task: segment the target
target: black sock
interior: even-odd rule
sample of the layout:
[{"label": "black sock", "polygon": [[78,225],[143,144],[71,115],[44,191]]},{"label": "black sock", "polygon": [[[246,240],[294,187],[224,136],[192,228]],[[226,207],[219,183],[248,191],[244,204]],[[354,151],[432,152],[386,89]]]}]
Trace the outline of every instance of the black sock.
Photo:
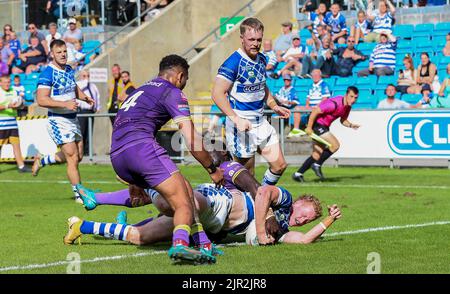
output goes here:
[{"label": "black sock", "polygon": [[298,170],[299,173],[304,174],[311,166],[314,162],[315,161],[312,156],[311,156],[307,158],[303,164]]},{"label": "black sock", "polygon": [[330,149],[325,149],[322,153],[319,159],[315,162],[316,164],[321,165],[334,153],[329,150]]}]

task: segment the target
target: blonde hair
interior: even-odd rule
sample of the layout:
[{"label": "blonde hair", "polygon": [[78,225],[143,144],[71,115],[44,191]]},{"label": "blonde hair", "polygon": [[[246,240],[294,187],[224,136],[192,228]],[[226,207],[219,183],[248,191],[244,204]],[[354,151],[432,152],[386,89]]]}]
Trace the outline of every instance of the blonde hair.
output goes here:
[{"label": "blonde hair", "polygon": [[264,26],[262,22],[256,18],[246,18],[248,19],[244,20],[240,26],[240,34],[243,35],[244,35],[247,30],[250,29],[254,29],[255,31],[259,31],[264,32]]},{"label": "blonde hair", "polygon": [[409,62],[411,66],[408,70],[411,70],[412,73],[411,74],[413,78],[415,75],[415,70],[413,61],[412,57],[408,54],[407,53],[403,59],[403,61],[407,61]]},{"label": "blonde hair", "polygon": [[322,207],[319,199],[313,195],[311,194],[302,194],[294,203],[294,204],[300,202],[298,201],[302,201],[310,203],[312,205],[317,217],[318,218],[322,216]]}]

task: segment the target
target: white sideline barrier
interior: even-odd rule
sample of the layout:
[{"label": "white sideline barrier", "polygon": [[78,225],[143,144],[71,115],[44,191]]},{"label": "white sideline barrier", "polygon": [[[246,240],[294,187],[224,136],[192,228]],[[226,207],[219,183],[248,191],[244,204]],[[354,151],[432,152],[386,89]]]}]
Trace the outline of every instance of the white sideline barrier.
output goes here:
[{"label": "white sideline barrier", "polygon": [[[25,158],[29,158],[35,156],[38,152],[42,154],[51,154],[57,152],[57,147],[53,141],[48,134],[46,125],[47,123],[47,118],[34,119],[18,120],[20,142],[22,154]],[[5,159],[9,159],[14,158],[12,146],[8,144],[2,147],[1,154],[0,158]]]},{"label": "white sideline barrier", "polygon": [[340,148],[333,157],[338,158],[387,158],[391,159],[406,158],[450,158],[450,111],[429,110],[401,111],[353,111],[350,113],[349,120],[353,123],[362,125],[359,129],[355,130],[342,126],[338,120],[334,122],[331,127],[331,131],[340,142]]}]

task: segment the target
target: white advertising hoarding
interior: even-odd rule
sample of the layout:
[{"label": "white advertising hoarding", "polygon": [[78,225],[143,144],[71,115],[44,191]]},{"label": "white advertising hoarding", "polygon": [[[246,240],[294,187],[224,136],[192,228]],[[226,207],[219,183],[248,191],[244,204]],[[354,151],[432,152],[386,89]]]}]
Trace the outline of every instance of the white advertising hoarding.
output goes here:
[{"label": "white advertising hoarding", "polygon": [[338,120],[334,122],[331,128],[332,133],[337,137],[340,142],[340,148],[333,157],[340,158],[450,158],[450,111],[418,110],[413,111],[352,111],[348,119],[353,123],[362,125],[359,129],[355,130],[342,126]]},{"label": "white advertising hoarding", "polygon": [[[57,147],[50,137],[47,131],[47,118],[43,119],[36,119],[18,120],[19,131],[21,150],[24,157],[34,157],[37,153],[46,154],[51,154],[57,152]],[[4,145],[1,151],[1,158],[14,158],[12,149],[12,145]]]}]

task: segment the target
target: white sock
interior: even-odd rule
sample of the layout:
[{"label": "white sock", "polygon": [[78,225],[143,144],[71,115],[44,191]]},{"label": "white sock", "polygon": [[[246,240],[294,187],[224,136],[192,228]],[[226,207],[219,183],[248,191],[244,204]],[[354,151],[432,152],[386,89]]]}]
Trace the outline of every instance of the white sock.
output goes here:
[{"label": "white sock", "polygon": [[267,169],[265,173],[262,181],[262,185],[276,185],[282,174],[275,174],[269,170],[271,168]]}]

